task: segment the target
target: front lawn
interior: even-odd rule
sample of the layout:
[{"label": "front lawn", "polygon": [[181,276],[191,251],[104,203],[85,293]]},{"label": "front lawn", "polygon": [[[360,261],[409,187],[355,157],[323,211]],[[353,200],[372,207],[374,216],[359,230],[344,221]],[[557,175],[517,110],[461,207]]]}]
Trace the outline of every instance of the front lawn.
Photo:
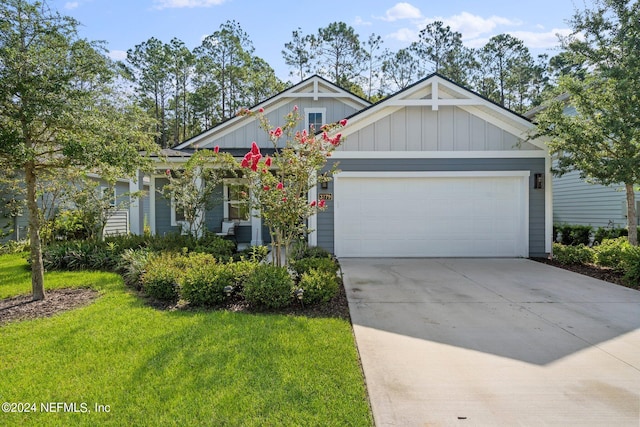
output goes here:
[{"label": "front lawn", "polygon": [[[0,425],[226,425],[233,426],[318,425],[363,426],[372,425],[364,383],[349,321],[333,318],[309,318],[297,316],[236,313],[225,311],[161,311],[150,307],[125,288],[120,277],[109,272],[50,272],[46,276],[47,287],[93,287],[102,295],[90,305],[47,318],[0,325],[0,402],[14,402],[14,410],[35,403],[35,413],[0,413]],[[14,255],[0,256],[0,299],[30,292],[29,272],[22,257]]]}]

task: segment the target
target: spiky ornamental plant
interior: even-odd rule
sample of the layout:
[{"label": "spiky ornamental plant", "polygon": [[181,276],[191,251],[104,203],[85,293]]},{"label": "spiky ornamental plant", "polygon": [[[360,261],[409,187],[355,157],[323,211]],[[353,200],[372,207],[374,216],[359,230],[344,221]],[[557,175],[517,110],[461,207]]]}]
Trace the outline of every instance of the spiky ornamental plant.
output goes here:
[{"label": "spiky ornamental plant", "polygon": [[321,183],[330,181],[332,176],[337,170],[337,163],[327,170],[323,171],[331,154],[343,141],[343,137],[338,131],[347,124],[346,120],[323,126],[318,133],[305,130],[296,130],[301,120],[297,106],[285,118],[284,126],[274,128],[265,116],[262,109],[257,112],[243,111],[243,115],[256,115],[262,129],[266,131],[275,151],[273,156],[263,156],[257,144],[253,142],[252,147],[241,162],[241,166],[250,183],[251,193],[250,206],[258,211],[262,220],[269,230],[274,253],[273,262],[277,265],[283,265],[287,257],[287,251],[294,240],[309,233],[308,218],[326,208],[325,201],[309,200],[308,195],[311,189]]}]

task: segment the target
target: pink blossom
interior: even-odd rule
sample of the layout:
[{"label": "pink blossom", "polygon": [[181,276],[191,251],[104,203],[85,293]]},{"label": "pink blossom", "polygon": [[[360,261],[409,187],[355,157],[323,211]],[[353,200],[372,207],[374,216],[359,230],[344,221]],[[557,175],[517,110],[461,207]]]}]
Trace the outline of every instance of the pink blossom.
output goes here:
[{"label": "pink blossom", "polygon": [[326,204],[325,200],[320,200],[319,204],[318,205],[319,208],[323,208],[327,205]]},{"label": "pink blossom", "polygon": [[282,135],[282,129],[279,127],[273,131],[273,136],[277,137],[275,138],[280,138]]},{"label": "pink blossom", "polygon": [[168,177],[169,175],[170,177],[171,173],[170,169],[166,169],[165,173]]},{"label": "pink blossom", "polygon": [[294,104],[293,111],[298,111],[298,107],[299,106],[295,105]]},{"label": "pink blossom", "polygon": [[214,153],[218,153],[219,152],[219,148],[220,148],[217,144],[214,148]]},{"label": "pink blossom", "polygon": [[331,140],[329,138],[327,132],[323,132],[322,137],[322,139],[328,142]]},{"label": "pink blossom", "polygon": [[249,167],[249,160],[246,158],[244,158],[241,162],[241,167],[245,168]]},{"label": "pink blossom", "polygon": [[315,201],[314,199],[310,204],[311,207],[315,207],[317,203],[316,199]]},{"label": "pink blossom", "polygon": [[264,108],[261,107],[259,110],[260,113],[264,113]]},{"label": "pink blossom", "polygon": [[262,172],[264,174],[266,174],[268,172],[266,168],[265,170],[263,167]]},{"label": "pink blossom", "polygon": [[268,155],[265,161],[265,165],[268,167],[270,167],[272,164],[272,160]]},{"label": "pink blossom", "polygon": [[269,191],[270,189],[271,188],[267,185],[265,185],[264,187],[263,185],[263,190],[265,191]]},{"label": "pink blossom", "polygon": [[285,198],[284,196],[282,199],[283,202],[286,202],[287,200],[286,196]]},{"label": "pink blossom", "polygon": [[343,119],[339,122],[340,124],[340,125],[344,127],[345,126],[346,126],[348,122],[347,119]]},{"label": "pink blossom", "polygon": [[260,150],[256,142],[254,141],[253,143],[252,141],[251,154],[256,155],[260,154]]},{"label": "pink blossom", "polygon": [[278,183],[276,188],[279,190],[283,190],[284,188],[284,186],[282,182],[280,182]]}]

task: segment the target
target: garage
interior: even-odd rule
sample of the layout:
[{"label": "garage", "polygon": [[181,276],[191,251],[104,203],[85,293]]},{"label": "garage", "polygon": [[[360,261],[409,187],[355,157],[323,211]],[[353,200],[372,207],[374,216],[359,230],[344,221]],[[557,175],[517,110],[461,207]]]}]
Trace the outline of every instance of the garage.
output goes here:
[{"label": "garage", "polygon": [[529,171],[454,172],[343,172],[335,176],[334,235],[336,255],[342,257],[527,257],[529,253],[528,183]]}]

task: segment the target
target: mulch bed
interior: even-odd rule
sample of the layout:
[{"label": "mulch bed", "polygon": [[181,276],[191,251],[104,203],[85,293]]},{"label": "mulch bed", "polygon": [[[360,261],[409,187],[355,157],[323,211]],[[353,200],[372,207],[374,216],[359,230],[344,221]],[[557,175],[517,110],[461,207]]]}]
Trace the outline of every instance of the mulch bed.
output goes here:
[{"label": "mulch bed", "polygon": [[24,295],[6,299],[0,299],[0,326],[9,322],[53,316],[55,314],[87,305],[99,296],[99,292],[91,289],[83,288],[78,288],[74,289],[67,289],[51,290],[46,293],[46,299],[39,301],[33,301],[31,295]]},{"label": "mulch bed", "polygon": [[550,259],[544,258],[532,258],[532,260],[543,263],[555,266],[556,267],[571,271],[605,281],[619,285],[629,287],[633,289],[639,289],[639,287],[627,286],[623,281],[623,274],[612,269],[591,264],[576,264],[566,265]]}]

